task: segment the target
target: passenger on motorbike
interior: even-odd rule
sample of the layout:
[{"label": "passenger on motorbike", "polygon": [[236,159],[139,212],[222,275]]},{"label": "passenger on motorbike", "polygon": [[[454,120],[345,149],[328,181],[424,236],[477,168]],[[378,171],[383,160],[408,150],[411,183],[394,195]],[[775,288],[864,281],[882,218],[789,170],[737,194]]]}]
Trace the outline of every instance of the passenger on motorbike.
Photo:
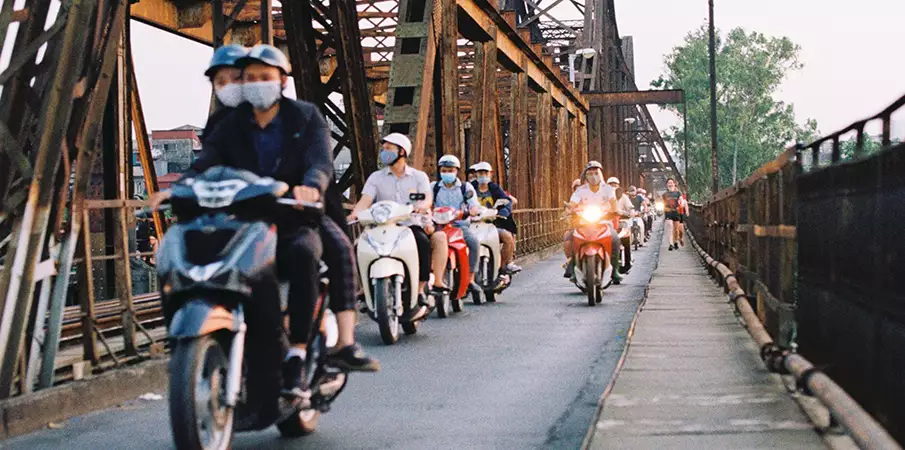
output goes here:
[{"label": "passenger on motorbike", "polygon": [[[464,183],[456,177],[461,166],[458,158],[452,155],[444,155],[438,162],[441,178],[439,182],[433,182],[431,186],[435,195],[434,202],[434,207],[452,207],[464,211],[463,219],[469,214],[477,214],[479,205],[474,187],[470,184]],[[480,243],[476,236],[471,232],[468,222],[464,220],[460,220],[454,225],[462,230],[469,252],[470,278],[469,289],[473,292],[483,292],[482,288],[475,282],[475,276],[478,266]],[[445,242],[446,236],[442,231],[437,231],[434,235],[441,234]],[[445,258],[441,267],[445,270],[446,262]]]},{"label": "passenger on motorbike", "polygon": [[487,162],[480,162],[474,166],[477,178],[471,183],[477,193],[478,201],[482,206],[493,209],[497,200],[509,200],[510,203],[501,208],[497,214],[502,217],[495,222],[502,246],[501,265],[500,273],[505,274],[517,273],[523,269],[513,262],[515,251],[515,239],[513,233],[514,223],[512,219],[512,208],[510,196],[498,185],[492,182],[492,166]]},{"label": "passenger on motorbike", "polygon": [[[382,149],[379,156],[383,168],[371,174],[365,182],[360,199],[349,216],[349,220],[357,219],[358,213],[369,208],[373,203],[381,201],[391,201],[402,204],[411,204],[410,194],[424,194],[425,199],[413,204],[416,215],[407,224],[415,236],[419,261],[419,291],[423,292],[431,274],[431,262],[442,258],[445,262],[446,255],[432,242],[433,224],[430,220],[426,220],[424,215],[429,214],[433,199],[427,174],[408,165],[408,159],[412,149],[412,144],[408,137],[400,133],[391,133],[382,139]],[[411,313],[407,320],[416,321],[424,317],[429,311],[429,306],[423,294],[419,293],[419,308]],[[434,288],[441,288],[443,268],[434,268]],[[432,251],[432,246],[438,248]]]},{"label": "passenger on motorbike", "polygon": [[[591,203],[600,205],[605,212],[613,212],[617,210],[615,190],[611,187],[603,183],[602,165],[596,161],[590,161],[586,166],[579,182],[583,180],[585,184],[580,185],[571,196],[567,210],[571,214],[581,204]],[[572,237],[574,226],[574,221],[572,229],[568,230],[563,238],[564,252],[567,258],[567,266],[564,274],[564,278],[571,278],[574,267],[572,259],[573,254],[572,243]],[[621,249],[620,241],[617,233],[613,229],[612,238],[612,252],[611,259],[614,269],[619,267],[619,256]],[[613,281],[618,284],[622,280],[618,270],[613,270]]]},{"label": "passenger on motorbike", "polygon": [[633,223],[637,223],[640,228],[639,236],[645,236],[645,226],[643,216],[645,213],[645,204],[643,195],[641,194],[641,190],[633,186],[629,186],[629,197],[632,203],[634,212]]},{"label": "passenger on motorbike", "polygon": [[[289,183],[295,200],[308,203],[321,201],[333,179],[333,166],[328,144],[329,131],[318,109],[312,104],[282,97],[291,70],[288,59],[277,47],[259,44],[233,63],[242,70],[242,97],[247,101],[207,126],[213,129],[204,135],[201,153],[185,176],[202,172],[212,166],[223,165],[247,170]],[[307,342],[313,318],[314,301],[318,295],[319,263],[325,247],[329,250],[325,256],[338,286],[331,290],[330,308],[336,313],[340,334],[335,353],[331,354],[331,361],[350,370],[379,371],[379,363],[366,355],[354,341],[356,276],[351,242],[336,223],[326,218],[316,223],[293,217],[276,219],[278,232],[278,270],[290,280],[290,289],[288,301],[289,315],[290,348],[284,362],[284,396],[305,397],[308,392],[304,370]],[[157,204],[169,195],[163,194],[156,200]],[[321,237],[313,228],[322,227]]]}]

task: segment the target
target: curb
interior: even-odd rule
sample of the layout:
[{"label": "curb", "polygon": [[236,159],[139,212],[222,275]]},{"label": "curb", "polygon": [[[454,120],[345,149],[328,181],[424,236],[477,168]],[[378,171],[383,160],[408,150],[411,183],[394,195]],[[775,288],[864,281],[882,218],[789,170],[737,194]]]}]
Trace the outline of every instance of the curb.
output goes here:
[{"label": "curb", "polygon": [[0,401],[0,414],[2,418],[2,428],[0,428],[0,439],[6,439],[39,430],[45,427],[51,422],[62,421],[91,412],[112,407],[151,391],[158,391],[166,389],[168,381],[168,358],[147,361],[134,366],[113,370],[84,380],[72,382],[33,393]]},{"label": "curb", "polygon": [[[168,365],[169,357],[147,361],[132,366],[103,373],[99,375],[32,393],[0,401],[0,441],[44,429],[49,423],[64,421],[80,415],[112,407],[148,392],[167,390],[168,380]],[[515,259],[516,263],[520,265],[532,264],[549,257],[562,250],[560,245],[554,245]]]}]

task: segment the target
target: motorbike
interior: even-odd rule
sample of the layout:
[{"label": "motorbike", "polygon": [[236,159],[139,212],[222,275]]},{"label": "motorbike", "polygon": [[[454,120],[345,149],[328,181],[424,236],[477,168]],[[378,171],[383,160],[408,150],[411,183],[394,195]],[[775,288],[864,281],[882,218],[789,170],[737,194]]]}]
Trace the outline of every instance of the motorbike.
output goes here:
[{"label": "motorbike", "polygon": [[[486,298],[486,302],[495,302],[497,294],[501,293],[511,284],[511,275],[500,273],[501,263],[501,243],[499,237],[499,233],[494,221],[498,219],[498,209],[507,205],[509,201],[505,199],[500,199],[495,202],[494,208],[481,208],[481,214],[470,218],[471,222],[470,228],[477,237],[481,245],[475,282],[483,288],[484,294],[483,298],[477,291],[472,293],[474,304],[481,305]],[[500,284],[496,283],[499,278]]]},{"label": "motorbike", "polygon": [[609,258],[612,253],[612,235],[615,231],[615,221],[610,213],[605,212],[599,205],[591,204],[583,206],[576,210],[579,222],[572,234],[574,271],[572,281],[580,289],[587,294],[588,306],[594,306],[602,302],[602,292],[611,284],[613,268]]},{"label": "motorbike", "polygon": [[630,217],[620,216],[618,222],[618,234],[621,244],[620,273],[624,274],[628,273],[631,267],[632,259],[633,242],[632,229],[631,225],[632,221]]},{"label": "motorbike", "polygon": [[642,220],[643,220],[640,213],[635,210],[632,214],[631,227],[631,238],[633,246],[633,250],[637,250],[642,244],[642,239],[644,239],[641,232]]},{"label": "motorbike", "polygon": [[[388,201],[374,203],[369,209],[358,214],[358,221],[365,227],[356,243],[357,256],[360,278],[368,287],[364,292],[366,311],[371,318],[377,322],[382,341],[388,346],[398,342],[400,325],[406,335],[415,334],[424,317],[410,317],[418,305],[419,270],[417,244],[412,232],[408,227],[398,224],[412,217],[413,206]],[[410,200],[416,201],[425,198],[424,194],[410,194]]]},{"label": "motorbike", "polygon": [[444,283],[450,290],[442,294],[436,301],[436,309],[439,318],[446,318],[453,312],[461,312],[464,307],[463,299],[467,295],[470,279],[470,267],[468,250],[463,231],[454,225],[455,221],[461,219],[462,211],[452,207],[440,207],[433,210],[433,218],[438,230],[446,233],[448,245],[448,251],[447,266],[444,273]]},{"label": "motorbike", "polygon": [[157,267],[172,353],[169,369],[169,414],[174,441],[178,449],[223,450],[229,448],[235,432],[261,430],[275,424],[283,436],[302,436],[315,432],[321,414],[328,411],[348,380],[348,371],[326,365],[327,350],[336,344],[338,333],[335,318],[327,308],[327,269],[322,263],[312,331],[307,342],[306,372],[312,396],[300,401],[290,401],[281,397],[281,365],[289,346],[285,324],[288,284],[282,281],[276,268],[277,232],[274,217],[291,213],[315,220],[322,212],[321,204],[302,204],[303,212],[287,205],[300,206],[295,200],[281,198],[289,189],[288,185],[250,172],[223,167],[212,167],[200,175],[184,179],[173,185],[170,205],[178,219],[162,240],[157,259]]}]

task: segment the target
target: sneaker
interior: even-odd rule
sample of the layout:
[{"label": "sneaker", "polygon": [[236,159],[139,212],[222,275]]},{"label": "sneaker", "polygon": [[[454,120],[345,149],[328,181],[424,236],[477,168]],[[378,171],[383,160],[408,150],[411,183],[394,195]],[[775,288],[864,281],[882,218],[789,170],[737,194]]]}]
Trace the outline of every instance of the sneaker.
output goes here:
[{"label": "sneaker", "polygon": [[501,269],[501,273],[508,274],[514,274],[519,272],[523,270],[521,267],[513,263],[510,263]]},{"label": "sneaker", "polygon": [[295,399],[304,400],[310,398],[311,394],[308,384],[304,360],[297,356],[292,356],[285,360],[282,365],[283,385],[281,393],[284,397]]},{"label": "sneaker", "polygon": [[668,248],[668,251],[673,251],[674,249],[672,245],[671,244]]},{"label": "sneaker", "polygon": [[[404,313],[401,319],[405,321],[414,322],[422,319],[426,317],[431,311],[431,305],[427,301],[423,294],[419,294],[418,299],[418,304],[414,310]],[[441,294],[434,294],[437,295],[443,295]]]},{"label": "sneaker", "polygon": [[570,263],[568,263],[565,269],[565,271],[563,277],[566,278],[572,278],[573,274],[573,265]]},{"label": "sneaker", "polygon": [[377,372],[381,369],[379,361],[367,355],[359,344],[356,343],[342,348],[335,352],[329,354],[327,358],[330,364],[336,367],[350,371],[369,372]]}]

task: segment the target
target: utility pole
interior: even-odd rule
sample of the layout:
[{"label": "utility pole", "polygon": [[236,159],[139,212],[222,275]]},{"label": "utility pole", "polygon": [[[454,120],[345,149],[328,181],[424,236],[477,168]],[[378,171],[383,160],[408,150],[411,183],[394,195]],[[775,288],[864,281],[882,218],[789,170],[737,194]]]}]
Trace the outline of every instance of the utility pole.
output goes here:
[{"label": "utility pole", "polygon": [[714,0],[709,0],[709,46],[710,68],[711,122],[711,143],[712,175],[712,193],[716,193],[719,189],[719,177],[717,155],[717,147],[718,143],[716,110],[717,106],[716,95],[716,75],[715,52],[714,2]]}]

